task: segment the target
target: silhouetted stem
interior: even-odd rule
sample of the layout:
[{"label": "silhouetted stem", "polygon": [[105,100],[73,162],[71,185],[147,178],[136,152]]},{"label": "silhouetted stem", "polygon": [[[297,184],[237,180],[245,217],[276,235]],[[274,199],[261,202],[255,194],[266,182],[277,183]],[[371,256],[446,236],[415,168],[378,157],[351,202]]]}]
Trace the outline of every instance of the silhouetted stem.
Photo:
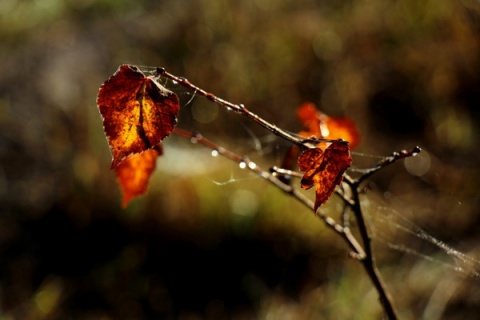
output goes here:
[{"label": "silhouetted stem", "polygon": [[360,184],[368,178],[383,168],[401,159],[417,155],[422,149],[417,146],[410,151],[403,150],[399,152],[395,152],[391,155],[383,158],[375,167],[367,171],[358,178],[354,180],[347,175],[344,178],[347,183],[350,187],[352,192],[351,206],[356,219],[359,232],[362,239],[364,249],[366,254],[365,258],[360,261],[369,276],[379,295],[379,298],[388,319],[392,320],[399,319],[393,304],[393,301],[387,290],[376,265],[374,253],[372,248],[370,231],[364,217],[360,203],[359,195],[360,191]]},{"label": "silhouetted stem", "polygon": [[359,181],[362,179],[354,180],[346,175],[345,180],[351,189],[352,195],[352,203],[351,207],[356,219],[359,232],[362,239],[365,255],[364,259],[360,260],[378,293],[380,301],[387,316],[390,320],[398,319],[392,300],[384,284],[380,274],[376,266],[375,257],[372,248],[370,231],[364,217],[359,198]]}]

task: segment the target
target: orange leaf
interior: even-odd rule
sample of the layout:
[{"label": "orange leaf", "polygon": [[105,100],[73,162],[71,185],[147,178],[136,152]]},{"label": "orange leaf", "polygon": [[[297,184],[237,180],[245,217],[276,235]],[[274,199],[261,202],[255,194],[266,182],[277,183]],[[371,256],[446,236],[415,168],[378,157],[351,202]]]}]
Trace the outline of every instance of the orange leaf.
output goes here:
[{"label": "orange leaf", "polygon": [[132,198],[136,197],[145,193],[148,186],[149,179],[156,166],[156,158],[162,154],[162,150],[160,146],[155,147],[139,154],[136,154],[128,157],[117,166],[115,168],[115,172],[123,194],[122,207],[126,207]]},{"label": "orange leaf", "polygon": [[177,122],[176,116],[179,110],[179,99],[175,94],[161,86],[152,76],[146,77],[136,66],[122,65],[113,76],[102,85],[98,93],[97,104],[103,119],[104,132],[108,138],[109,145],[113,156],[111,167],[114,168],[129,155],[139,153],[152,148],[159,144],[161,140],[170,134]]},{"label": "orange leaf", "polygon": [[336,141],[323,151],[319,148],[313,148],[307,150],[298,157],[298,165],[300,170],[305,172],[301,182],[302,189],[310,189],[314,184],[316,193],[315,206],[314,210],[317,211],[318,207],[326,202],[334,191],[336,186],[340,184],[343,178],[344,172],[349,168],[352,163],[352,159],[350,153],[349,144],[341,141]]},{"label": "orange leaf", "polygon": [[310,102],[306,102],[298,107],[297,112],[297,116],[299,120],[304,126],[307,130],[307,133],[316,137],[319,137],[320,133],[320,114],[314,104]]},{"label": "orange leaf", "polygon": [[354,121],[348,118],[340,118],[330,117],[325,114],[320,112],[313,103],[307,102],[298,107],[297,114],[300,121],[304,126],[306,130],[299,133],[302,135],[308,137],[314,136],[314,137],[334,140],[341,139],[348,141],[353,150],[358,144],[360,139],[360,135]]}]

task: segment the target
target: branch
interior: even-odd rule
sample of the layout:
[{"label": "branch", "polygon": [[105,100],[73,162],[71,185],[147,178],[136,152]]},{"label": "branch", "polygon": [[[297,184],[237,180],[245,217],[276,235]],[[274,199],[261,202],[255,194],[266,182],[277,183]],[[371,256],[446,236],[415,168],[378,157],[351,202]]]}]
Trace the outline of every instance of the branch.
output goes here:
[{"label": "branch", "polygon": [[404,150],[397,152],[392,153],[392,155],[384,157],[381,161],[378,162],[376,166],[368,170],[358,178],[354,180],[350,182],[358,186],[361,182],[365,180],[380,170],[387,166],[392,164],[401,159],[418,155],[421,151],[421,148],[419,146],[415,146],[412,150],[408,151]]},{"label": "branch", "polygon": [[[174,128],[173,133],[188,139],[194,139],[194,141],[214,150],[219,154],[227,158],[240,164],[244,164],[245,168],[253,172],[257,175],[266,180],[284,192],[293,197],[308,208],[313,212],[314,208],[314,203],[303,195],[299,190],[283,182],[273,174],[263,169],[247,157],[243,157],[216,144],[210,140],[204,137],[199,132],[192,132],[176,128]],[[345,228],[319,209],[314,215],[319,217],[326,225],[328,227],[340,235],[352,250],[351,256],[358,259],[363,259],[365,256],[365,252],[358,242],[351,233],[349,228]]]},{"label": "branch", "polygon": [[157,67],[156,73],[158,77],[163,76],[172,80],[202,96],[206,97],[207,99],[224,107],[229,111],[233,111],[246,117],[252,120],[276,135],[290,142],[303,148],[307,146],[312,147],[321,142],[333,142],[338,140],[336,140],[313,138],[304,138],[296,134],[286,131],[267,121],[257,115],[249,110],[242,104],[235,104],[220,98],[202,89],[191,83],[185,78],[176,76],[167,72],[163,67]]},{"label": "branch", "polygon": [[[343,225],[338,224],[335,220],[325,214],[318,209],[315,214],[330,228],[340,235],[353,251],[351,256],[360,260],[376,289],[378,293],[385,312],[389,319],[393,320],[398,318],[391,299],[384,285],[375,263],[374,255],[372,250],[370,233],[362,212],[359,196],[359,184],[366,179],[381,169],[403,158],[416,155],[420,152],[420,148],[416,147],[409,151],[397,152],[383,159],[377,165],[355,180],[344,174],[344,180],[351,190],[347,197],[344,190],[341,196],[345,202],[352,210],[356,218],[363,245],[363,249],[350,230],[347,211],[342,215]],[[170,74],[163,68],[156,68],[157,77],[164,76],[208,99],[213,102],[248,118],[280,137],[302,148],[313,148],[320,142],[333,142],[338,140],[333,140],[313,138],[306,139],[297,135],[281,129],[248,110],[243,104],[234,104],[218,97],[192,84],[186,79]],[[249,169],[281,190],[295,198],[313,211],[315,204],[296,189],[278,179],[275,175],[289,174],[293,172],[273,167],[270,172],[263,169],[247,158],[238,155],[215,144],[198,133],[194,133],[175,128],[174,133],[187,138],[191,138],[239,164],[243,164]]]},{"label": "branch", "polygon": [[380,301],[387,316],[391,320],[399,319],[398,318],[392,299],[387,290],[376,265],[376,261],[372,247],[372,240],[370,231],[363,214],[359,195],[361,191],[359,185],[365,179],[364,176],[370,176],[382,168],[394,162],[399,159],[412,155],[416,151],[418,147],[409,152],[394,153],[391,157],[387,157],[380,162],[377,166],[363,175],[359,178],[355,180],[347,175],[344,176],[344,180],[350,188],[351,198],[349,202],[344,202],[351,207],[356,219],[358,228],[365,252],[365,257],[361,261],[361,262],[377,291],[378,292]]},{"label": "branch", "polygon": [[[295,188],[289,183],[289,179],[282,180],[284,176],[299,177],[303,176],[287,169],[292,169],[293,165],[287,165],[283,168],[272,167],[269,171],[263,169],[247,157],[239,155],[220,146],[205,138],[199,133],[186,131],[181,129],[173,129],[173,133],[199,143],[213,150],[218,154],[237,162],[241,167],[251,171],[284,192],[293,197],[307,207],[331,229],[341,237],[353,251],[351,256],[361,261],[380,296],[384,310],[389,319],[397,319],[396,313],[376,266],[368,226],[363,214],[359,196],[360,192],[360,184],[366,179],[383,168],[403,158],[417,155],[421,150],[418,146],[409,151],[404,150],[383,158],[375,167],[367,170],[355,180],[343,172],[351,163],[347,141],[326,139],[313,137],[305,138],[297,134],[284,130],[265,120],[249,110],[242,104],[235,104],[220,98],[190,83],[187,79],[170,74],[163,68],[155,68],[154,80],[165,77],[223,107],[249,119],[276,135],[293,144],[292,148],[316,148],[320,142],[335,143],[331,146],[341,146],[346,148],[335,150],[348,155],[348,159],[344,161],[329,154],[323,158],[323,154],[316,153],[317,157],[308,158],[308,166],[318,165],[307,171],[310,178],[320,172],[330,174],[331,172],[324,168],[335,162],[334,179],[335,184],[329,185],[327,199],[331,194],[333,189],[341,180],[343,174],[343,189],[337,188],[336,193],[343,199],[345,208],[341,216],[341,225],[318,208],[320,201],[316,204],[305,196],[299,188]],[[117,73],[104,83],[99,92],[97,103],[103,117],[102,110],[117,108],[116,102],[112,104],[112,96],[116,95],[117,91],[110,92],[111,87],[118,87],[118,83],[130,81],[129,77],[131,73],[144,77],[136,68],[122,65]],[[143,124],[143,113],[140,107],[140,125],[136,125],[139,142],[148,149],[152,146],[150,140],[146,139]],[[363,248],[350,230],[350,212],[354,213],[363,244]],[[174,117],[179,107],[178,100],[176,96],[171,107],[175,112],[169,112],[165,121],[169,121],[167,135],[175,125]],[[143,79],[133,84],[132,89],[145,88],[146,81],[150,81],[153,77],[149,75],[148,80]],[[131,119],[127,117],[129,129],[134,129]],[[306,173],[303,177],[304,181],[309,180],[303,186],[310,187],[310,179],[305,179]],[[160,99],[159,104],[161,109],[166,103]],[[123,156],[139,150],[135,149],[119,156]],[[138,96],[137,92],[128,92],[133,97]],[[328,185],[327,177],[320,182]],[[103,100],[107,100],[108,108],[104,107]],[[294,153],[290,155],[293,160],[298,154]],[[159,87],[160,93],[155,93],[162,95],[163,90]],[[303,154],[307,156],[313,155],[311,153]],[[161,116],[161,126],[164,120]]]},{"label": "branch", "polygon": [[[391,155],[383,158],[375,167],[368,170],[356,180],[347,175],[344,176],[344,180],[351,189],[351,201],[349,202],[343,197],[345,199],[345,203],[349,204],[353,211],[355,216],[365,252],[365,259],[362,259],[361,262],[379,294],[381,303],[388,318],[392,320],[398,318],[396,311],[393,305],[392,299],[387,290],[382,279],[375,262],[375,258],[372,247],[372,241],[369,229],[364,217],[360,202],[359,193],[360,195],[360,184],[366,179],[385,167],[394,163],[399,160],[416,155],[421,152],[421,148],[417,146],[409,151],[403,150],[399,152],[395,152]],[[349,227],[345,223],[344,219],[344,227]]]}]

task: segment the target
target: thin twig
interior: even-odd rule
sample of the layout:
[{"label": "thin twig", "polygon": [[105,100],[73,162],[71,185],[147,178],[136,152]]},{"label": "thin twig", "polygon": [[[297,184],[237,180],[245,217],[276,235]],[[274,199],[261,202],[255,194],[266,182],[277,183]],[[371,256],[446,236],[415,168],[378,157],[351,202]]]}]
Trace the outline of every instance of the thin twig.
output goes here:
[{"label": "thin twig", "polygon": [[156,72],[158,77],[163,76],[170,79],[179,84],[195,92],[200,95],[205,97],[209,100],[222,106],[229,110],[236,112],[252,120],[276,135],[303,148],[307,146],[313,147],[320,142],[334,142],[339,140],[322,139],[316,138],[305,138],[293,133],[286,131],[267,121],[257,115],[249,110],[242,104],[235,104],[220,98],[202,89],[191,83],[185,78],[176,76],[167,72],[164,68],[158,67]]},{"label": "thin twig", "polygon": [[354,181],[357,185],[371,176],[383,168],[391,164],[392,164],[401,159],[418,155],[421,151],[421,148],[419,146],[415,146],[412,150],[408,151],[404,150],[397,152],[392,153],[392,155],[384,157],[378,162],[376,166],[368,170],[358,178]]},{"label": "thin twig", "polygon": [[289,176],[293,177],[302,178],[304,174],[291,170],[280,168],[276,166],[272,166],[269,171],[274,174],[277,175],[285,176]]}]

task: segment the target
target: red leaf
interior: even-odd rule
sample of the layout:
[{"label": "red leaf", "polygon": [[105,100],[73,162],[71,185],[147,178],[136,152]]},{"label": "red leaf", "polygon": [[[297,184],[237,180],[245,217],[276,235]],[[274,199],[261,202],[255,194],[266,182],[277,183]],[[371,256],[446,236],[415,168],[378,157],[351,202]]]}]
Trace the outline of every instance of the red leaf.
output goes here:
[{"label": "red leaf", "polygon": [[172,92],[162,86],[152,77],[146,77],[136,66],[122,65],[113,76],[102,85],[98,93],[97,104],[103,119],[104,131],[107,137],[113,157],[111,167],[114,168],[129,155],[139,153],[152,148],[159,144],[161,140],[170,134],[177,122],[176,117],[180,108],[178,97]]},{"label": "red leaf", "polygon": [[350,153],[349,144],[341,141],[334,142],[323,151],[319,148],[307,149],[298,159],[298,165],[301,171],[304,171],[305,173],[301,181],[302,188],[309,189],[315,185],[316,197],[314,210],[317,211],[318,207],[326,202],[334,191],[336,186],[340,184],[343,178],[344,172],[350,167],[352,160]]},{"label": "red leaf", "polygon": [[162,150],[158,145],[156,148],[145,151],[139,154],[136,154],[128,157],[117,166],[115,168],[116,175],[123,194],[122,207],[126,207],[132,198],[136,197],[145,193],[147,189],[150,177],[156,166],[156,158],[162,154]]},{"label": "red leaf", "polygon": [[304,126],[306,130],[299,133],[302,135],[308,137],[314,136],[314,137],[334,140],[341,139],[348,141],[353,150],[359,143],[360,135],[354,121],[348,118],[340,118],[330,117],[325,114],[320,112],[313,103],[307,102],[298,107],[297,114],[300,121]]}]

